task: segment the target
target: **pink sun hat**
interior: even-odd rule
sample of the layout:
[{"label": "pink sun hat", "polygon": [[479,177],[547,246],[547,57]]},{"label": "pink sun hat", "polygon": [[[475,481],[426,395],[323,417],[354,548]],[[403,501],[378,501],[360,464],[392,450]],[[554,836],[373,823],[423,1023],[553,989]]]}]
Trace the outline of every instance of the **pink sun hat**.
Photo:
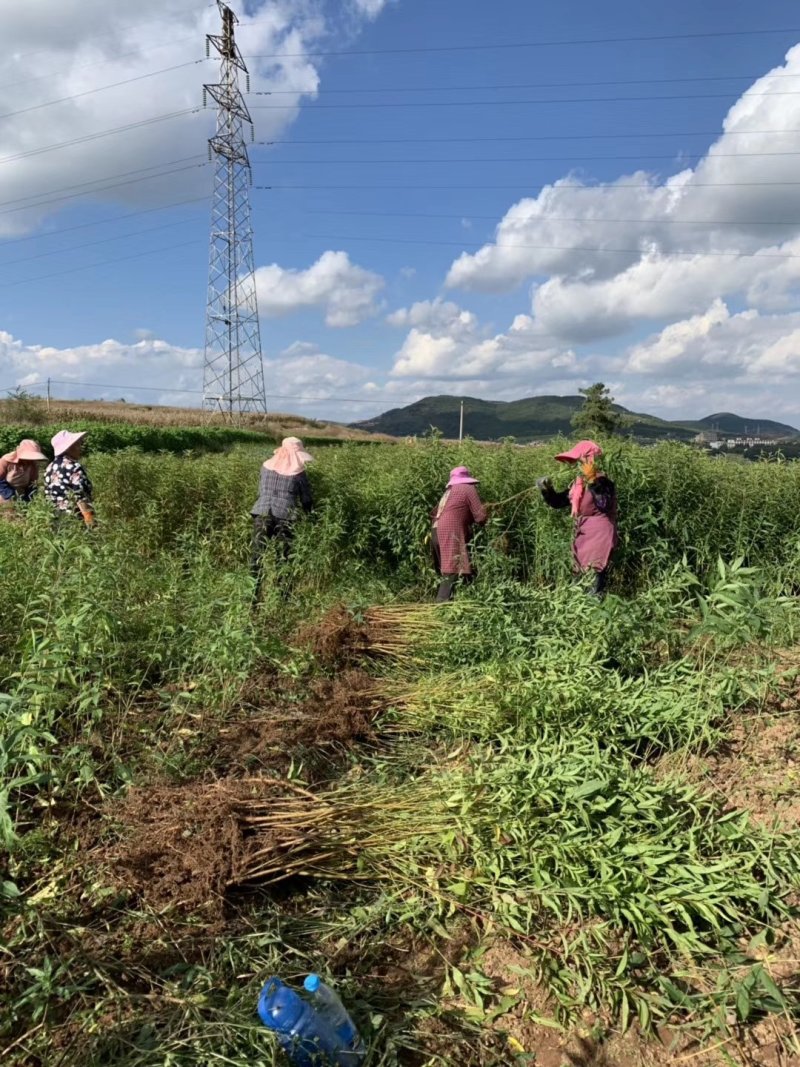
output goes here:
[{"label": "pink sun hat", "polygon": [[602,455],[602,449],[594,442],[590,440],[584,440],[579,442],[569,451],[558,454],[555,459],[560,462],[579,462],[583,460],[588,460],[596,457]]},{"label": "pink sun hat", "polygon": [[51,439],[51,443],[55,457],[59,457],[69,450],[73,445],[82,440],[87,436],[87,431],[79,432],[74,432],[66,430],[61,430]]},{"label": "pink sun hat", "polygon": [[305,450],[301,439],[296,437],[288,437],[283,439],[282,443],[274,452],[273,456],[263,464],[264,468],[271,470],[278,474],[286,476],[295,476],[303,473],[306,464],[313,461],[313,457]]},{"label": "pink sun hat", "polygon": [[449,480],[447,484],[448,488],[458,485],[467,484],[477,484],[479,480],[471,476],[469,469],[465,466],[460,466],[451,470]]},{"label": "pink sun hat", "polygon": [[32,439],[23,439],[16,448],[15,453],[16,459],[23,461],[43,461],[47,458],[41,451],[39,443]]}]

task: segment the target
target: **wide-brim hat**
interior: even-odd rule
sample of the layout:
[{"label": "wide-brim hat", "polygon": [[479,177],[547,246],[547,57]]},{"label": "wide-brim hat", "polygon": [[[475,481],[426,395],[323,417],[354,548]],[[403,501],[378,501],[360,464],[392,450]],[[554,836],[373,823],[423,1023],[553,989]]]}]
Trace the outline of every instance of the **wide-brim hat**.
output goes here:
[{"label": "wide-brim hat", "polygon": [[594,458],[598,456],[602,455],[602,449],[594,442],[590,440],[579,441],[571,450],[556,455],[555,459],[560,462],[577,462]]},{"label": "wide-brim hat", "polygon": [[478,484],[478,479],[472,477],[468,468],[464,466],[460,466],[451,470],[448,483],[448,487],[463,484]]},{"label": "wide-brim hat", "polygon": [[301,459],[303,463],[313,462],[313,456],[305,450],[304,445],[301,439],[296,437],[288,437],[283,439],[281,446],[283,448],[288,448]]},{"label": "wide-brim hat", "polygon": [[42,452],[38,443],[32,439],[23,439],[16,448],[15,453],[18,460],[27,461],[43,461],[47,458]]},{"label": "wide-brim hat", "polygon": [[82,440],[87,436],[87,431],[79,432],[74,432],[66,430],[61,430],[51,439],[51,443],[55,457],[59,457],[69,450],[73,445]]}]

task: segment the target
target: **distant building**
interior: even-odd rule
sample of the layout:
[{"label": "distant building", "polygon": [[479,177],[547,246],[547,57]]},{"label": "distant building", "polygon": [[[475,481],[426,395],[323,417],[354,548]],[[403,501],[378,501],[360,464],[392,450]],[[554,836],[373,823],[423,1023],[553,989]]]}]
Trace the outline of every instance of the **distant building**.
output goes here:
[{"label": "distant building", "polygon": [[739,436],[734,438],[728,438],[725,444],[728,449],[741,448],[750,448],[764,446],[773,446],[778,443],[780,439],[776,438],[769,438],[758,436]]},{"label": "distant building", "polygon": [[695,444],[702,446],[713,446],[720,447],[722,438],[719,432],[715,430],[704,430],[697,434],[693,440]]}]

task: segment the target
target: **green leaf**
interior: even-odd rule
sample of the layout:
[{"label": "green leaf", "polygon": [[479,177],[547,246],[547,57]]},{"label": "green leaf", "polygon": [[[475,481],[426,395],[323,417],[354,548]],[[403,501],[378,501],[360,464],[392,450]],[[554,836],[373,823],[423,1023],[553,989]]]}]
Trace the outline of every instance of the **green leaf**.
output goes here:
[{"label": "green leaf", "polygon": [[573,799],[578,799],[587,798],[602,792],[608,784],[607,780],[597,778],[586,782],[579,786],[575,787],[568,791],[567,796]]},{"label": "green leaf", "polygon": [[750,997],[746,989],[743,985],[739,987],[736,999],[736,1008],[739,1019],[743,1022],[747,1020],[750,1014],[751,1008],[751,1004]]}]

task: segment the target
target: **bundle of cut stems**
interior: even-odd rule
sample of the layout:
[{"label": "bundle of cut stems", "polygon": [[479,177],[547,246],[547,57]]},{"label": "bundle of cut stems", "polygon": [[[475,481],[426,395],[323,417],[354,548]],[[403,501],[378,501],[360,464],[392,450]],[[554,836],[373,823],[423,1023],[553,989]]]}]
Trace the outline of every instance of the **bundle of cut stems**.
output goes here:
[{"label": "bundle of cut stems", "polygon": [[236,884],[251,882],[273,883],[298,874],[322,875],[329,878],[377,877],[379,862],[384,865],[395,852],[399,857],[414,843],[427,838],[440,838],[453,824],[453,814],[442,800],[446,793],[444,783],[427,781],[404,786],[401,790],[387,786],[346,786],[318,796],[292,783],[281,783],[291,788],[281,792],[238,799],[235,803],[237,817],[243,833],[245,849],[233,880]]},{"label": "bundle of cut stems", "polygon": [[478,729],[482,735],[492,724],[499,725],[498,715],[504,689],[502,679],[490,674],[471,674],[467,681],[464,671],[454,671],[449,673],[423,677],[412,683],[385,683],[381,688],[381,696],[384,706],[390,708],[392,713],[381,721],[381,731],[388,733],[416,733],[439,727],[451,727],[462,730]]},{"label": "bundle of cut stems", "polygon": [[442,611],[433,604],[378,605],[367,612],[365,618],[368,628],[370,649],[373,653],[393,660],[402,665],[418,665],[425,658],[419,655],[420,648],[435,638],[443,629]]}]

